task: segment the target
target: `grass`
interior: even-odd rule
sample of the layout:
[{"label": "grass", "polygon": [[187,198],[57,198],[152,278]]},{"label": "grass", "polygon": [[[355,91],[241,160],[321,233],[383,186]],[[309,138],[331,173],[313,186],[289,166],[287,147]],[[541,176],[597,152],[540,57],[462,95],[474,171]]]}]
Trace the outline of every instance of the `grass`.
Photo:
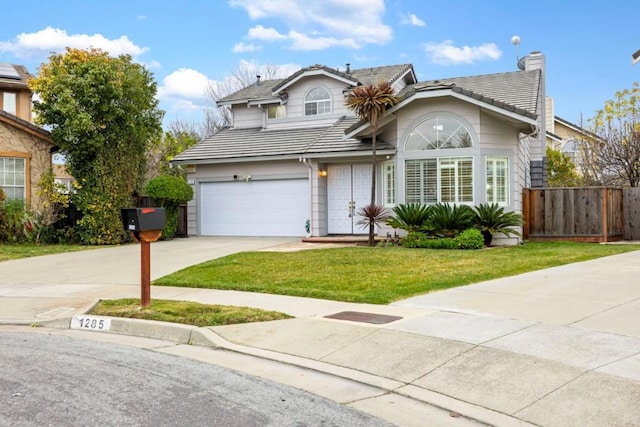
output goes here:
[{"label": "grass", "polygon": [[384,304],[415,295],[546,268],[640,249],[640,245],[607,245],[564,242],[532,242],[524,245],[473,251],[450,250],[409,249],[399,247],[387,248],[354,247],[334,249],[322,249],[294,252],[244,252],[213,260],[181,270],[154,281],[154,285],[235,290],[317,298],[350,302]]},{"label": "grass", "polygon": [[84,250],[94,248],[94,246],[62,244],[42,245],[28,244],[0,244],[0,262],[10,260],[37,256]]},{"label": "grass", "polygon": [[283,313],[252,308],[216,305],[207,305],[193,302],[161,300],[156,299],[151,301],[151,306],[147,308],[140,308],[140,299],[121,299],[117,300],[102,300],[90,314],[108,316],[162,321],[192,325],[202,327],[286,319],[291,317]]}]

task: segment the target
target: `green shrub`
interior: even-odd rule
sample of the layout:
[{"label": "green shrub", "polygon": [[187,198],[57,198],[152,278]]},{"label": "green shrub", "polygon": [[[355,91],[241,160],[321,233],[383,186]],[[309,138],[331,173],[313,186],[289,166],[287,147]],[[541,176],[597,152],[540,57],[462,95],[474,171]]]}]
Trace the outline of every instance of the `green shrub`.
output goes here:
[{"label": "green shrub", "polygon": [[452,238],[439,238],[431,236],[421,232],[410,232],[402,241],[402,245],[407,248],[439,249],[458,249],[458,244],[456,240]]},{"label": "green shrub", "polygon": [[193,198],[193,190],[184,178],[170,175],[163,175],[154,178],[149,181],[145,188],[146,194],[156,200],[160,206],[165,208],[165,227],[163,234],[163,239],[170,239],[174,237],[176,233],[178,225],[178,210],[180,205],[187,202]]},{"label": "green shrub", "polygon": [[457,236],[455,240],[459,249],[480,249],[484,247],[484,239],[482,234],[477,228],[471,228],[464,231]]},{"label": "green shrub", "polygon": [[425,223],[428,219],[430,214],[430,206],[414,203],[408,204],[401,204],[393,208],[394,217],[387,220],[388,225],[394,228],[405,230],[409,232],[418,231]]},{"label": "green shrub", "polygon": [[492,236],[497,233],[502,233],[508,236],[513,235],[520,236],[520,233],[511,227],[516,227],[521,226],[523,220],[522,215],[512,212],[505,212],[503,207],[499,207],[499,204],[482,204],[474,208],[473,217],[473,223],[475,227],[479,229],[484,237],[484,243],[487,247],[491,244]]},{"label": "green shrub", "polygon": [[473,211],[469,206],[463,205],[454,205],[438,203],[434,205],[430,208],[430,213],[429,218],[423,227],[423,231],[429,234],[444,237],[454,237],[471,226],[473,219]]},{"label": "green shrub", "polygon": [[14,243],[19,243],[27,241],[26,214],[24,202],[23,200],[10,199],[0,202],[0,241]]}]

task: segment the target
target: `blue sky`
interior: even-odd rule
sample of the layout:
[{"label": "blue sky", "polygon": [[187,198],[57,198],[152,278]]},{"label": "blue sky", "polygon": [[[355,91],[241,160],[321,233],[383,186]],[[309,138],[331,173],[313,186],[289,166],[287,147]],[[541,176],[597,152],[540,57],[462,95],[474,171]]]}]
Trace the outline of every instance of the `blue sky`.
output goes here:
[{"label": "blue sky", "polygon": [[[161,106],[167,112],[165,123],[178,119],[192,121],[201,120],[203,109],[210,105],[205,93],[207,84],[220,84],[242,64],[247,68],[270,64],[291,71],[317,63],[344,69],[346,62],[354,68],[405,63],[412,63],[420,80],[504,72],[516,70],[516,58],[538,49],[545,54],[547,62],[547,94],[554,98],[556,115],[575,123],[588,119],[620,90],[630,88],[635,81],[640,81],[640,64],[631,66],[631,54],[640,48],[637,20],[640,15],[640,2],[540,0],[536,1],[442,0],[211,0],[139,0],[65,1],[31,0],[28,7],[3,8],[0,29],[0,61],[25,65],[34,75],[51,51],[61,52],[67,46],[82,48],[99,47],[114,54],[127,53],[152,71],[158,83]],[[522,40],[517,48],[510,43],[515,34]]]}]

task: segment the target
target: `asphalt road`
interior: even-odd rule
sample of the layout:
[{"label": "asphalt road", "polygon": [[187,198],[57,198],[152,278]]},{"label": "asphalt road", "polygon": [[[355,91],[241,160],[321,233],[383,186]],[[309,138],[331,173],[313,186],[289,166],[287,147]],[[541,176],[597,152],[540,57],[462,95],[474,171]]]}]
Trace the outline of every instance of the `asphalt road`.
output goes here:
[{"label": "asphalt road", "polygon": [[126,346],[44,334],[24,334],[0,331],[0,425],[23,426],[172,426],[177,425],[200,426],[380,426],[389,424],[315,395],[219,367],[169,355]]}]

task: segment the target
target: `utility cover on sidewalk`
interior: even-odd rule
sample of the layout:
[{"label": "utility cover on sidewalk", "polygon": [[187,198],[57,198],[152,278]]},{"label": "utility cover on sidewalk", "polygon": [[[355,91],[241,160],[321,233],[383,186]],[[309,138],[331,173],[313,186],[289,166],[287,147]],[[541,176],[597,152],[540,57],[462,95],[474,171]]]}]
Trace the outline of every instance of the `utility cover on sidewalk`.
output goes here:
[{"label": "utility cover on sidewalk", "polygon": [[402,317],[396,316],[386,315],[371,313],[360,312],[350,311],[344,311],[335,314],[324,316],[325,318],[329,318],[339,320],[344,320],[367,323],[372,324],[383,324],[390,323],[402,319]]}]

